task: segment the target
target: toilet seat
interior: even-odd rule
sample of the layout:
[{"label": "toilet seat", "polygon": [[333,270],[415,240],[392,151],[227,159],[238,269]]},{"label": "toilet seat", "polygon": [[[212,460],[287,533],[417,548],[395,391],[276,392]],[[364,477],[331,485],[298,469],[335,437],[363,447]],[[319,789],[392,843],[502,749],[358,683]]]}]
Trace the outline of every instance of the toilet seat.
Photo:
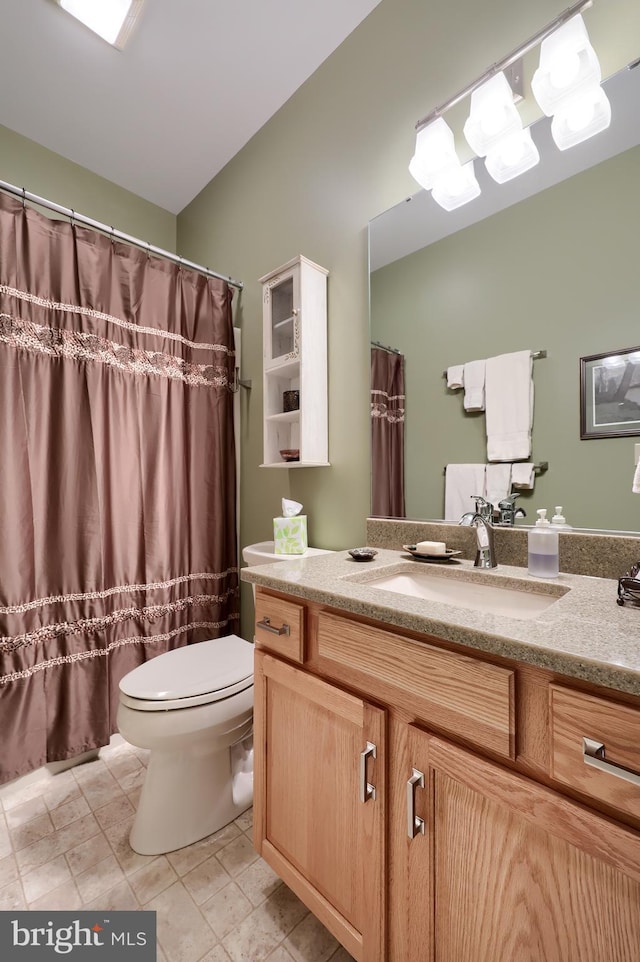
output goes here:
[{"label": "toilet seat", "polygon": [[245,690],[253,685],[253,645],[233,634],[223,638],[210,640],[174,649],[156,657],[132,670],[120,682],[120,703],[139,711],[163,711],[188,708],[223,700]]}]

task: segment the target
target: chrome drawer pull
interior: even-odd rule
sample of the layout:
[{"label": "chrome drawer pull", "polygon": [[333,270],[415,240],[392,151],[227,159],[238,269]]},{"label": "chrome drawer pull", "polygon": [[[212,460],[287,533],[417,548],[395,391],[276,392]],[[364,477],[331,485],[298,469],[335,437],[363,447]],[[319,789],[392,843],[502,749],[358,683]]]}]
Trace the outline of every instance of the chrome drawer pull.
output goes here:
[{"label": "chrome drawer pull", "polygon": [[406,788],[407,792],[407,833],[409,838],[413,839],[416,835],[425,833],[425,823],[423,819],[415,815],[415,788],[424,788],[424,774],[413,768],[412,771],[412,776],[408,779]]},{"label": "chrome drawer pull", "polygon": [[583,759],[586,764],[599,769],[607,773],[623,779],[636,785],[640,785],[640,774],[624,767],[605,760],[605,745],[590,738],[583,737]]},{"label": "chrome drawer pull", "polygon": [[370,799],[375,800],[376,796],[376,791],[375,786],[367,781],[366,772],[366,764],[369,757],[376,758],[376,745],[367,741],[365,750],[360,753],[360,774],[359,783],[360,791],[359,793],[360,801],[364,803]]},{"label": "chrome drawer pull", "polygon": [[257,622],[256,627],[277,635],[290,635],[290,627],[288,624],[284,624],[280,627],[278,627],[271,625],[270,618],[266,616],[264,616],[261,622]]}]

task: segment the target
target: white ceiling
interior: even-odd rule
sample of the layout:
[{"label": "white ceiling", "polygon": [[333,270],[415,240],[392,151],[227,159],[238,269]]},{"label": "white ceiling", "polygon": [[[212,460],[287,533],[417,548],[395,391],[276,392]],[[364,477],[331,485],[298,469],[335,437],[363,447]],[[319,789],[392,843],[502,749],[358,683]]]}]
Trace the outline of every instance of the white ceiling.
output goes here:
[{"label": "white ceiling", "polygon": [[0,123],[171,212],[178,213],[249,140],[381,0],[225,0],[146,0],[140,20],[124,51],[116,51],[50,0],[3,0],[2,7],[2,54],[0,58]]}]

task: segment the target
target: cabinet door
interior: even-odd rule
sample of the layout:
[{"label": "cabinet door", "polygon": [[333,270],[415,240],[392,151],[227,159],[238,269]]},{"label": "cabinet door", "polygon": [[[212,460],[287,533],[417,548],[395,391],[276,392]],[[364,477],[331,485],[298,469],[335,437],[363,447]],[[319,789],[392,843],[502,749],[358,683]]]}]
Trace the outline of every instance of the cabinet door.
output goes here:
[{"label": "cabinet door", "polygon": [[256,651],[255,688],[255,725],[254,816],[256,849],[357,961],[384,962],[384,906],[385,712],[272,656]]},{"label": "cabinet door", "polygon": [[409,875],[409,941],[411,962],[622,962],[636,962],[640,957],[640,836],[549,789],[411,727],[409,739],[411,765],[425,776],[425,789],[414,788],[416,815],[424,819],[425,832],[407,840]]}]

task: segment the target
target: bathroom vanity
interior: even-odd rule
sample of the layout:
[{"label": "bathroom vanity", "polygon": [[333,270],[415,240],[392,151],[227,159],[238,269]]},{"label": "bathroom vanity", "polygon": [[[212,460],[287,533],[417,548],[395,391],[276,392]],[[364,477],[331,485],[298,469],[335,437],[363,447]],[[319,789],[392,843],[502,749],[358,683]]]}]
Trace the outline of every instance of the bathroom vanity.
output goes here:
[{"label": "bathroom vanity", "polygon": [[[479,573],[468,560],[454,566],[425,566],[396,551],[382,549],[371,564],[357,564],[344,552],[313,559],[243,570],[242,579],[256,583],[254,842],[261,855],[359,962],[636,962],[640,955],[640,616],[640,611],[617,607],[614,580],[565,574],[552,583],[529,578],[525,569],[505,566]],[[531,607],[518,595],[538,595]],[[460,603],[446,598],[453,585]],[[437,595],[423,597],[425,582]]]}]

